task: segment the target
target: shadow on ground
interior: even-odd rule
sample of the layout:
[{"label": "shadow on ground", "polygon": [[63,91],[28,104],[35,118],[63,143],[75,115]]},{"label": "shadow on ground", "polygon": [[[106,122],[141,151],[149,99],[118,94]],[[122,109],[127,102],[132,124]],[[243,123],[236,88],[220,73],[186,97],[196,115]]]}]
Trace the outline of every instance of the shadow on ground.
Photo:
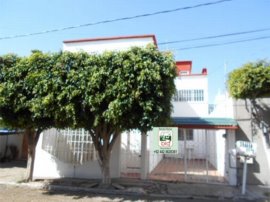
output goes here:
[{"label": "shadow on ground", "polygon": [[26,168],[27,166],[27,161],[25,160],[15,160],[17,161],[13,161],[1,162],[0,164],[0,168],[12,168],[16,167],[21,168]]}]

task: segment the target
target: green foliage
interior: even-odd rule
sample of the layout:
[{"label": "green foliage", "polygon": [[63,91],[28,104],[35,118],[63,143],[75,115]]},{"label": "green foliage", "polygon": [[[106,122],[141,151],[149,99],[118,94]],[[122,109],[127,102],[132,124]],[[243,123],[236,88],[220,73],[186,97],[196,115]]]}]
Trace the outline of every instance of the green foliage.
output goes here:
[{"label": "green foliage", "polygon": [[51,127],[63,127],[86,128],[90,133],[100,158],[104,178],[109,179],[109,165],[110,153],[114,143],[122,130],[138,129],[145,132],[155,126],[165,125],[170,119],[172,97],[175,91],[174,79],[176,75],[175,68],[175,63],[171,54],[159,52],[153,45],[146,48],[133,47],[129,50],[121,52],[108,52],[98,55],[90,55],[84,52],[75,53],[63,52],[52,54],[46,54],[36,50],[28,57],[21,58],[14,55],[7,55],[0,57],[0,114],[4,122],[14,127],[40,130]]},{"label": "green foliage", "polygon": [[7,55],[0,57],[0,114],[4,120],[12,126],[21,127],[29,126],[37,127],[41,126],[44,128],[52,126],[63,127],[83,127],[90,128],[98,126],[105,123],[113,128],[117,127],[121,131],[123,130],[137,128],[144,131],[149,129],[154,125],[159,125],[164,124],[169,120],[171,109],[171,98],[174,92],[175,65],[172,56],[168,53],[160,53],[153,45],[146,48],[138,48],[134,47],[127,51],[119,52],[108,52],[98,55],[90,55],[83,52],[77,53],[63,52],[52,54],[46,54],[39,51],[33,51],[29,57],[21,58],[15,55]]},{"label": "green foliage", "polygon": [[[92,68],[88,69],[85,75],[87,88],[85,90],[85,109],[94,115],[94,119],[93,126],[98,126],[99,124],[106,123],[121,130],[137,128],[141,130],[148,130],[154,125],[164,124],[170,116],[171,108],[171,98],[175,89],[174,85],[175,69],[174,62],[171,56],[160,53],[153,47],[145,49],[139,48],[132,48],[131,50],[123,52],[107,52],[102,55],[91,56],[91,62],[96,61],[95,64],[91,64]],[[85,85],[84,83],[81,85],[82,89]]]},{"label": "green foliage", "polygon": [[231,96],[238,99],[243,99],[248,98],[252,99],[262,97],[269,97],[270,95],[270,65],[264,61],[260,61],[260,62],[253,63],[249,63],[244,65],[240,68],[236,69],[229,74],[228,85]]},{"label": "green foliage", "polygon": [[42,69],[48,67],[48,63],[50,59],[50,55],[43,54],[40,52],[34,52],[30,57],[26,58],[20,58],[16,56],[12,55],[6,55],[0,58],[1,77],[0,78],[0,114],[4,122],[9,125],[13,127],[22,128],[44,128],[48,127],[52,124],[50,118],[45,116],[41,117],[37,117],[38,112],[34,110],[33,104],[37,96],[36,89],[41,82],[42,82],[41,78],[45,76],[47,72]]}]

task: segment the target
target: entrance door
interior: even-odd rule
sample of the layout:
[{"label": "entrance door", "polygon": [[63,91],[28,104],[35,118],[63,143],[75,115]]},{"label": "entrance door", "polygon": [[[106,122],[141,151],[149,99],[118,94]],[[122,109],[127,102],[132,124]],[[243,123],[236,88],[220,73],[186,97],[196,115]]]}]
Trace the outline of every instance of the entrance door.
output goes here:
[{"label": "entrance door", "polygon": [[121,177],[134,178],[140,178],[141,157],[141,135],[140,131],[134,130],[127,132],[121,134]]}]

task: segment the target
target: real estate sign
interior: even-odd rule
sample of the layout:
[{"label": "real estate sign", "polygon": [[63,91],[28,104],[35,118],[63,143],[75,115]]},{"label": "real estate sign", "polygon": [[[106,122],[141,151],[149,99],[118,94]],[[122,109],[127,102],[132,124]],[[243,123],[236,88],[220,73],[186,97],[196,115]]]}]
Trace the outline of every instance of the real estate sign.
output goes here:
[{"label": "real estate sign", "polygon": [[257,148],[257,144],[252,142],[244,141],[237,141],[236,144],[236,149],[237,155],[242,156],[250,157],[254,157],[256,156]]},{"label": "real estate sign", "polygon": [[177,154],[178,152],[178,128],[176,127],[157,127],[153,128],[153,136],[154,134],[153,141],[153,150],[155,153],[162,154]]}]

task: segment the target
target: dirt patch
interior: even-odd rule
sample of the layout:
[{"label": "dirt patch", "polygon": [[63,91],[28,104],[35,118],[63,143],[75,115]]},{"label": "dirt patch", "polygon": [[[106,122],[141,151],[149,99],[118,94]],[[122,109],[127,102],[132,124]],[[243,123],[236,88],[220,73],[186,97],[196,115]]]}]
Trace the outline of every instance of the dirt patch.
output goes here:
[{"label": "dirt patch", "polygon": [[1,168],[0,177],[0,182],[20,182],[26,179],[26,165],[27,165],[26,161],[13,161],[9,162],[5,162],[0,164],[0,170]]}]

